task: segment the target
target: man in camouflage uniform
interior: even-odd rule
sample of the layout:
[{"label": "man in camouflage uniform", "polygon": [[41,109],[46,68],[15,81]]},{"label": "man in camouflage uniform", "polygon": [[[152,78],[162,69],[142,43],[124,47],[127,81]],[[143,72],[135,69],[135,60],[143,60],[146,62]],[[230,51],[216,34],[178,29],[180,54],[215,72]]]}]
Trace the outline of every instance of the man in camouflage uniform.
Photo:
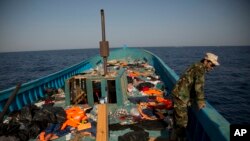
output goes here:
[{"label": "man in camouflage uniform", "polygon": [[172,91],[172,96],[174,104],[174,127],[172,136],[172,140],[176,140],[176,136],[181,138],[185,137],[185,130],[187,126],[188,118],[188,108],[191,104],[195,104],[197,105],[199,109],[201,109],[206,106],[205,103],[204,89],[205,73],[213,69],[214,67],[219,65],[218,61],[218,56],[215,55],[211,53],[206,53],[206,56],[201,61],[190,66],[180,78]]}]

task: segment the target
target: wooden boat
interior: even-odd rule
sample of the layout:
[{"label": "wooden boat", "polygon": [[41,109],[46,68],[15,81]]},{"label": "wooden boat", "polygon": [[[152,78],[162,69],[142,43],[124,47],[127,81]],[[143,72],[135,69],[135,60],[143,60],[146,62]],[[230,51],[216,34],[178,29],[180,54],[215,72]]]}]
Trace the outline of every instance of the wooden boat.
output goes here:
[{"label": "wooden boat", "polygon": [[[148,51],[141,49],[124,47],[119,49],[115,49],[109,53],[109,55],[105,60],[102,56],[98,55],[92,57],[68,68],[33,81],[23,84],[20,88],[14,99],[10,104],[8,108],[8,112],[19,110],[26,105],[33,104],[45,97],[44,90],[48,88],[57,88],[55,89],[63,88],[65,92],[65,103],[60,105],[64,107],[68,106],[72,104],[72,88],[70,84],[77,81],[80,83],[84,81],[85,91],[87,95],[87,103],[91,106],[95,105],[93,93],[94,86],[93,82],[98,80],[100,86],[99,91],[101,95],[108,98],[106,103],[99,106],[102,112],[98,114],[99,121],[97,127],[97,140],[111,140],[110,136],[109,127],[110,121],[107,114],[111,111],[114,106],[124,106],[127,96],[127,84],[128,86],[126,69],[122,68],[118,69],[116,76],[104,75],[105,69],[100,75],[92,76],[85,76],[82,74],[90,71],[104,63],[113,60],[123,60],[127,61],[132,60],[142,60],[146,62],[154,68],[155,72],[160,78],[161,80],[168,89],[168,93],[170,93],[174,85],[179,78],[175,72],[170,68],[156,55]],[[207,102],[207,107],[199,111],[191,110],[189,118],[189,123],[187,133],[187,139],[191,141],[229,141],[229,123],[222,115],[218,113],[214,107]],[[14,87],[7,89],[0,92],[0,111],[3,111],[5,105],[15,88],[16,87]],[[152,130],[152,134],[149,130],[150,134],[150,140],[155,140],[159,138],[167,139],[167,130],[165,134],[161,131],[156,132]],[[108,81],[113,81],[115,85],[114,91],[116,96],[112,95],[109,95]],[[106,74],[111,70],[106,70]],[[106,122],[99,122],[104,120]]]}]

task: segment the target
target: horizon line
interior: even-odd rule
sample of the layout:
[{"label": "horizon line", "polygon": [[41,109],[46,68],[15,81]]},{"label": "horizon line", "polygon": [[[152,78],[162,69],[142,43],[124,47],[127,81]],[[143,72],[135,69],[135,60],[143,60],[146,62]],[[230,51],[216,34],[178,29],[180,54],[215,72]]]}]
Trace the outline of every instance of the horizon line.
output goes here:
[{"label": "horizon line", "polygon": [[[250,47],[250,45],[201,45],[203,46],[195,45],[188,45],[186,46],[126,46],[129,48],[154,48],[152,47],[158,48],[162,47],[171,48],[177,48],[194,47]],[[30,50],[14,51],[0,51],[0,53],[7,53],[24,52],[31,52],[48,51],[53,51],[70,50],[76,50],[93,49],[99,49],[99,47],[89,47],[87,48],[70,48],[72,49],[67,48],[63,49],[65,48],[59,49],[52,49],[36,50]],[[110,47],[110,49],[122,48],[124,46],[119,46],[121,47]]]}]

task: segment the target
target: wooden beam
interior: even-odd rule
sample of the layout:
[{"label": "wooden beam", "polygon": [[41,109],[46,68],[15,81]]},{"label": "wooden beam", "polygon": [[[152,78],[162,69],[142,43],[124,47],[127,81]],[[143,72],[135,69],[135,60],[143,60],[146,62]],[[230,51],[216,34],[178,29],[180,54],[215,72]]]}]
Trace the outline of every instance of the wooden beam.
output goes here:
[{"label": "wooden beam", "polygon": [[109,135],[108,128],[108,113],[107,104],[99,104],[98,106],[98,110],[97,125],[97,134],[96,141],[108,141],[108,133]]},{"label": "wooden beam", "polygon": [[65,82],[65,106],[69,106],[71,102],[71,97],[70,92],[71,94],[70,90],[71,92],[70,87],[70,80],[72,79],[67,79]]},{"label": "wooden beam", "polygon": [[94,104],[93,89],[92,80],[88,79],[87,78],[86,83],[87,89],[86,87],[87,91],[87,100],[89,105],[91,106],[95,105]]},{"label": "wooden beam", "polygon": [[21,86],[21,83],[18,83],[15,89],[8,99],[4,107],[2,112],[0,114],[0,121],[1,123],[4,119],[4,116],[8,110],[10,105],[11,105],[12,102],[15,98]]}]

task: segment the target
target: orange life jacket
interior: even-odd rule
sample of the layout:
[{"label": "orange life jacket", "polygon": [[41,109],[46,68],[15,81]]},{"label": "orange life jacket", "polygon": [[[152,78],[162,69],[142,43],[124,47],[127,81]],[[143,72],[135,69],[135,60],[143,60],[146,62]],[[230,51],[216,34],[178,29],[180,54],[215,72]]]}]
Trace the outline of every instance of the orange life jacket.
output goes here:
[{"label": "orange life jacket", "polygon": [[163,95],[163,92],[161,90],[155,89],[150,89],[146,91],[143,92],[146,94],[151,95],[155,95],[159,96]]},{"label": "orange life jacket", "polygon": [[172,101],[168,99],[165,99],[161,97],[156,97],[156,101],[164,104],[166,108],[167,109],[169,109],[173,108]]},{"label": "orange life jacket", "polygon": [[70,108],[66,110],[67,118],[66,123],[65,121],[61,128],[61,130],[64,130],[68,125],[76,128],[80,123],[81,125],[81,121],[83,121],[87,119],[87,117],[84,111],[79,107],[74,107]]}]

